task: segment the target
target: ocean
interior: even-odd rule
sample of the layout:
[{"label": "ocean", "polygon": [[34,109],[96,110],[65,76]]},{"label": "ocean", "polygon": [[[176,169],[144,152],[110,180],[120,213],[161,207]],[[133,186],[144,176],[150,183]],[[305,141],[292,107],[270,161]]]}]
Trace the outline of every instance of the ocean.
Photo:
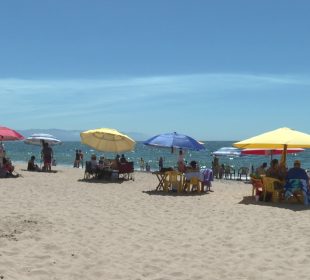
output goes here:
[{"label": "ocean", "polygon": [[[144,159],[145,163],[148,162],[152,171],[158,170],[158,161],[161,156],[164,158],[164,167],[175,167],[176,165],[178,154],[178,150],[175,150],[172,154],[170,148],[157,148],[144,145],[142,142],[137,142],[134,151],[124,153],[127,159],[134,162],[135,170],[140,170],[139,162],[141,157]],[[94,150],[91,148],[78,142],[63,142],[62,144],[53,146],[54,156],[58,165],[73,167],[73,163],[75,158],[75,150],[78,149],[83,151],[84,155],[84,161],[89,160],[92,154],[96,154],[97,157],[102,156],[106,158],[115,158],[116,154],[114,153],[105,153]],[[25,164],[25,169],[31,154],[35,156],[39,165],[40,161],[40,146],[29,145],[19,141],[17,142],[3,142],[8,157],[14,162],[21,164]],[[211,152],[215,151],[222,147],[230,147],[235,141],[207,141],[205,142],[206,151],[185,151],[185,159],[188,163],[193,160],[198,161],[200,166],[211,167],[213,158]],[[219,157],[220,164],[231,165],[236,171],[241,167],[252,167],[256,168],[264,162],[270,163],[270,156],[251,156],[234,157],[236,158],[224,156]],[[302,163],[302,167],[306,169],[310,169],[310,149],[309,149],[297,154],[287,154],[287,166],[292,167],[294,160],[299,159]],[[273,156],[273,158],[280,158],[280,156]]]}]

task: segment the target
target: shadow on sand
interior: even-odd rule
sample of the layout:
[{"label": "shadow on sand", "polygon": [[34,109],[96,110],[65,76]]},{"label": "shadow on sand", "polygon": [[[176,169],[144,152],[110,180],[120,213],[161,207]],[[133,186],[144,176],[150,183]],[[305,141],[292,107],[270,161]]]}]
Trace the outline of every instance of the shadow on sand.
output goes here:
[{"label": "shadow on sand", "polygon": [[277,202],[279,203],[273,202],[255,201],[255,199],[251,196],[244,196],[242,200],[238,203],[240,204],[249,205],[258,205],[264,207],[270,207],[286,209],[291,210],[297,212],[297,211],[301,211],[310,210],[310,205],[304,205],[299,203],[287,201]]},{"label": "shadow on sand", "polygon": [[184,192],[180,193],[176,192],[171,192],[173,191],[168,192],[152,190],[148,190],[150,191],[142,191],[142,192],[147,194],[150,195],[168,196],[178,197],[183,196],[181,197],[188,196],[203,196],[209,194],[209,192],[190,192],[188,193]]},{"label": "shadow on sand", "polygon": [[81,178],[83,179],[78,179],[78,182],[94,183],[107,184],[115,183],[117,184],[121,184],[126,181],[127,181],[129,180],[120,179],[114,180],[98,179],[93,178],[89,179],[87,179]]}]

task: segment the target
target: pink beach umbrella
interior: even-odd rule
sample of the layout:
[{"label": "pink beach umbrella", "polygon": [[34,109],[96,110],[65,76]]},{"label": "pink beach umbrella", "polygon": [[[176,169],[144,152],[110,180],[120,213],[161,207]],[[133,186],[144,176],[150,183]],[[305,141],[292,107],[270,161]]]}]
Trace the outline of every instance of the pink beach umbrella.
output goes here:
[{"label": "pink beach umbrella", "polygon": [[[271,149],[265,148],[267,149],[261,148],[247,148],[249,149],[245,149],[241,150],[241,155],[258,155],[269,156],[269,154],[272,160],[273,155],[282,155],[283,151],[283,149]],[[293,154],[298,153],[304,151],[304,149],[300,148],[287,148],[287,154]]]},{"label": "pink beach umbrella", "polygon": [[0,141],[10,141],[23,140],[24,138],[23,136],[14,130],[6,127],[0,126]]}]

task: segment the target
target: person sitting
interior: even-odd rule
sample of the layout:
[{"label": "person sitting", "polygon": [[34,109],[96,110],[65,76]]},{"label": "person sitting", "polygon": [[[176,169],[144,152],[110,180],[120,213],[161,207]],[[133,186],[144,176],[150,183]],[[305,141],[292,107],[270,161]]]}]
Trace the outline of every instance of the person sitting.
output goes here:
[{"label": "person sitting", "polygon": [[18,177],[18,174],[16,175],[13,174],[15,168],[12,164],[11,160],[9,158],[5,158],[4,156],[3,161],[2,172],[1,172],[4,178],[5,177]]},{"label": "person sitting", "polygon": [[308,197],[309,195],[309,179],[308,175],[305,170],[301,167],[301,163],[299,160],[295,160],[294,165],[293,167],[288,170],[286,177],[285,193],[285,197],[287,198],[293,195],[294,191],[300,190],[303,192],[304,202],[305,205],[308,205],[309,201]]},{"label": "person sitting", "polygon": [[281,181],[285,179],[286,175],[286,173],[285,169],[281,166],[280,166],[278,161],[277,159],[273,159],[270,166],[267,170],[266,172],[266,176],[274,178],[281,180]]},{"label": "person sitting", "polygon": [[192,172],[199,171],[199,167],[197,161],[193,160],[194,161],[191,161],[189,166],[186,167],[186,171],[190,171]]},{"label": "person sitting", "polygon": [[178,168],[178,171],[184,173],[186,170],[186,166],[184,160],[183,152],[180,148],[177,164]]},{"label": "person sitting", "polygon": [[259,177],[262,175],[266,175],[266,172],[267,164],[265,161],[263,164],[258,167],[255,171],[255,175]]},{"label": "person sitting", "polygon": [[41,171],[41,170],[37,164],[35,162],[35,156],[31,156],[30,160],[28,162],[27,170],[30,171]]},{"label": "person sitting", "polygon": [[104,157],[100,157],[98,164],[98,168],[99,170],[103,170],[105,167],[104,161]]},{"label": "person sitting", "polygon": [[124,155],[125,154],[122,154],[120,159],[120,163],[127,163],[128,162]]},{"label": "person sitting", "polygon": [[98,166],[97,158],[95,154],[94,153],[91,157],[91,162],[90,160],[91,164],[91,168],[93,171],[97,170]]},{"label": "person sitting", "polygon": [[284,167],[279,165],[278,159],[273,159],[270,166],[267,170],[266,172],[266,176],[269,177],[274,178],[279,180],[284,183],[275,182],[274,187],[276,189],[283,189],[283,187],[285,183],[286,171]]}]

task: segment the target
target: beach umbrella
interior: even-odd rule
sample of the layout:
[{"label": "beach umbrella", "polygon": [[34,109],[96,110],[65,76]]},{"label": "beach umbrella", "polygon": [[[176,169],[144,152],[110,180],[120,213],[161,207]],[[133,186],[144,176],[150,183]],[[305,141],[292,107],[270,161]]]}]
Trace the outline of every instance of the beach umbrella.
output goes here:
[{"label": "beach umbrella", "polygon": [[203,150],[205,149],[204,145],[199,142],[191,137],[186,135],[174,132],[172,133],[166,133],[157,135],[152,137],[144,142],[145,146],[146,145],[157,147],[160,147],[177,148],[193,150]]},{"label": "beach umbrella", "polygon": [[0,141],[8,141],[23,140],[24,138],[23,136],[14,130],[6,127],[1,126],[0,129]]},{"label": "beach umbrella", "polygon": [[120,132],[115,129],[107,128],[100,128],[96,129],[90,130],[80,133],[81,141],[82,143],[87,145],[99,151],[110,152],[120,152],[131,151],[135,145],[135,141],[128,136]]},{"label": "beach umbrella", "polygon": [[287,148],[310,148],[310,135],[308,134],[284,127],[255,136],[239,142],[234,143],[233,146],[239,148],[258,148],[283,149],[281,161],[282,164],[285,164],[286,160]]},{"label": "beach umbrella", "polygon": [[223,147],[213,152],[212,151],[211,155],[216,156],[220,156],[237,157],[242,156],[241,151],[240,149],[233,147]]},{"label": "beach umbrella", "polygon": [[25,139],[24,142],[26,144],[38,145],[42,146],[42,143],[45,142],[49,144],[50,145],[56,145],[61,143],[61,141],[53,136],[53,135],[41,133],[36,133],[38,134],[33,134]]}]

